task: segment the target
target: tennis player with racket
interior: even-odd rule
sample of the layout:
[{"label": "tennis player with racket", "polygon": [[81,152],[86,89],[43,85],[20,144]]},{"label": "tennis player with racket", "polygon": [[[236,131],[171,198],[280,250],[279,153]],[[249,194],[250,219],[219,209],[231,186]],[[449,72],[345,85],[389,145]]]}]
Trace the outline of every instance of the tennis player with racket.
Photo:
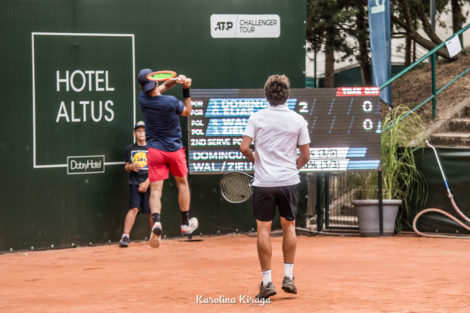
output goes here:
[{"label": "tennis player with racket", "polygon": [[[253,199],[253,210],[257,225],[257,249],[262,272],[262,280],[257,298],[268,298],[276,293],[271,277],[271,267],[272,247],[270,237],[272,223],[277,206],[279,211],[283,233],[283,241],[282,246],[284,262],[284,277],[282,283],[282,288],[285,292],[297,294],[297,290],[294,281],[293,270],[296,248],[295,220],[297,211],[299,186],[300,182],[299,171],[310,159],[309,145],[310,141],[306,122],[302,116],[288,108],[286,104],[290,91],[290,81],[285,75],[272,75],[267,80],[264,87],[266,96],[270,106],[251,115],[248,121],[241,145],[239,150],[254,164]],[[250,146],[254,139],[255,153],[251,150]],[[300,156],[297,155],[297,147],[300,151]]]},{"label": "tennis player with racket", "polygon": [[[182,217],[181,234],[189,236],[198,228],[198,220],[194,217],[189,219],[190,199],[190,193],[187,175],[188,171],[185,152],[182,142],[182,135],[180,123],[180,116],[189,116],[191,112],[191,106],[190,89],[192,80],[183,75],[176,77],[176,73],[169,71],[154,72],[150,69],[142,69],[137,76],[142,89],[139,93],[138,98],[144,118],[148,149],[147,159],[150,185],[151,190],[149,203],[153,221],[153,225],[150,237],[150,246],[157,249],[160,245],[162,230],[160,216],[162,207],[161,200],[163,186],[170,173],[174,176],[178,191],[178,201]],[[177,84],[181,84],[183,88],[183,102],[172,96],[161,95],[163,92],[175,86]],[[159,80],[164,82],[159,86]]]}]

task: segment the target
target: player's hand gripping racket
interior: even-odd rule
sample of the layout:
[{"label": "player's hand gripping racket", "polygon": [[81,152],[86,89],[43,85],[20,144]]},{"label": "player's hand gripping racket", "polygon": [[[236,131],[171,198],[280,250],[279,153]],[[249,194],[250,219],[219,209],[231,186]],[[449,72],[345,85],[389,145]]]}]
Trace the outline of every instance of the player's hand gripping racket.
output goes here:
[{"label": "player's hand gripping racket", "polygon": [[176,76],[176,72],[167,70],[163,70],[165,71],[159,71],[153,72],[147,75],[147,79],[149,80],[156,81],[166,81],[172,79],[177,79]]},{"label": "player's hand gripping racket", "polygon": [[232,203],[242,203],[250,199],[252,195],[252,184],[254,177],[246,173],[240,172],[232,172],[223,175],[219,181],[219,188],[222,196],[227,202]]}]

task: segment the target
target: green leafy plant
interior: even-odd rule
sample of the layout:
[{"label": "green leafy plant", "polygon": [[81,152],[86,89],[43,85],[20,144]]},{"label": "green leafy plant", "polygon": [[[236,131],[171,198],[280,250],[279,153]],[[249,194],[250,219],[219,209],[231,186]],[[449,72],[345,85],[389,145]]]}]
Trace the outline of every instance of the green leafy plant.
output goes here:
[{"label": "green leafy plant", "polygon": [[400,199],[404,200],[415,192],[419,194],[426,194],[427,187],[423,184],[424,180],[419,170],[417,169],[414,156],[416,150],[425,145],[423,141],[417,142],[415,146],[409,145],[425,128],[424,124],[419,115],[413,112],[405,105],[399,105],[390,111],[384,119],[382,127],[381,144],[383,183],[384,198],[391,199]]},{"label": "green leafy plant", "polygon": [[[427,201],[427,185],[425,180],[415,163],[415,151],[424,145],[423,140],[416,140],[417,135],[421,133],[425,128],[424,124],[419,115],[411,111],[407,105],[399,105],[392,109],[385,117],[382,122],[381,151],[382,185],[383,199],[398,199],[403,201],[403,203],[397,217],[396,229],[401,232],[401,221],[406,220],[410,212],[411,206],[421,206]],[[377,172],[368,172],[360,178],[359,176],[354,179],[358,181],[362,180],[361,187],[356,194],[356,199],[378,199]],[[412,204],[408,199],[416,199]],[[411,141],[415,141],[415,145],[411,146]]]}]

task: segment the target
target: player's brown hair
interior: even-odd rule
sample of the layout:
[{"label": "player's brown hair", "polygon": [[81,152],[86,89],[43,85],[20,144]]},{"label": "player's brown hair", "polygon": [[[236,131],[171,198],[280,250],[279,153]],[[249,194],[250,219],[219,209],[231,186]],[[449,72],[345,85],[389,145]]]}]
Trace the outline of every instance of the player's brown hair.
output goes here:
[{"label": "player's brown hair", "polygon": [[290,92],[290,82],[288,77],[284,75],[270,75],[267,80],[264,88],[266,97],[269,103],[274,106],[285,103],[289,96]]}]

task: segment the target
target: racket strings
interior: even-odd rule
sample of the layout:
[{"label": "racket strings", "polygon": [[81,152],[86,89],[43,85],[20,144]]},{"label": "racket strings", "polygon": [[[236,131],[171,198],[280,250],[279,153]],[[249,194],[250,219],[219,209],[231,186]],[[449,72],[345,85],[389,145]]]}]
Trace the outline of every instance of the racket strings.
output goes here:
[{"label": "racket strings", "polygon": [[252,178],[246,175],[240,174],[230,174],[223,177],[220,183],[221,192],[224,197],[227,201],[235,203],[239,203],[244,201],[250,198],[252,194],[252,187],[251,189]]},{"label": "racket strings", "polygon": [[156,71],[158,72],[154,72],[147,75],[147,79],[155,81],[165,81],[170,79],[176,77],[176,72],[172,71]]}]

